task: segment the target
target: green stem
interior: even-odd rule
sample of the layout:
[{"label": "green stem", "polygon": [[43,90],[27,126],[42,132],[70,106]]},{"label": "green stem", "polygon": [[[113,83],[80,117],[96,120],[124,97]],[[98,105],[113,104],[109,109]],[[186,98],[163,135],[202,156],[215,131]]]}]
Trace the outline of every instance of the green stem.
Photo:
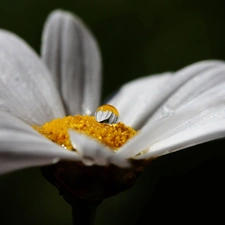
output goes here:
[{"label": "green stem", "polygon": [[102,202],[96,201],[88,201],[79,199],[76,203],[71,204],[72,209],[73,225],[94,225],[95,223],[96,213],[98,205]]}]

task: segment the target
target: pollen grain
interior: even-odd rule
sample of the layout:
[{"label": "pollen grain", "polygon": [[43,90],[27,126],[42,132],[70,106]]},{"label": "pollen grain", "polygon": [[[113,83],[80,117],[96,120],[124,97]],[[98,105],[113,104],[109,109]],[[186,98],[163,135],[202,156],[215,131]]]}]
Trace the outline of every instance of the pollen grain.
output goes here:
[{"label": "pollen grain", "polygon": [[69,150],[75,150],[72,145],[70,141],[69,132],[68,134],[69,129],[73,129],[80,132],[84,133],[89,136],[96,139],[109,147],[114,151],[121,147],[121,146],[137,133],[133,128],[129,127],[124,124],[120,122],[116,124],[109,124],[101,123],[97,122],[94,116],[90,116],[86,115],[83,116],[79,115],[74,116],[69,116],[62,118],[58,118],[46,123],[41,126],[33,126],[33,128],[46,137],[52,141],[56,143]]}]

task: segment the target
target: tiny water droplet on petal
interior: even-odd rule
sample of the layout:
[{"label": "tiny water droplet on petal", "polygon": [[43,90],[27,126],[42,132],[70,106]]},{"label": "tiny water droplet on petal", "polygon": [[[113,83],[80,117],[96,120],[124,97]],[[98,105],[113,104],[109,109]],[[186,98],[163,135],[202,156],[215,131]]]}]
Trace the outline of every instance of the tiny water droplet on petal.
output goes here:
[{"label": "tiny water droplet on petal", "polygon": [[84,157],[83,160],[84,165],[89,166],[95,165],[93,164],[95,163],[93,159],[93,158],[88,157]]},{"label": "tiny water droplet on petal", "polygon": [[170,106],[168,105],[164,105],[162,108],[162,117],[166,117],[170,116],[174,113],[174,109]]}]

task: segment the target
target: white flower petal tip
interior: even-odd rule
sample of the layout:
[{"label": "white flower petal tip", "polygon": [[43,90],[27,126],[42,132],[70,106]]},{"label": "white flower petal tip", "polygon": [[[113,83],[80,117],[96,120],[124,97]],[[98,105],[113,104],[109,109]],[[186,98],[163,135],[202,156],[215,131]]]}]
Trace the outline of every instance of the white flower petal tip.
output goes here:
[{"label": "white flower petal tip", "polygon": [[82,21],[81,19],[71,13],[61,10],[56,10],[50,14],[45,24],[43,34],[41,52],[42,57],[52,74],[56,84],[59,88],[66,109],[68,114],[92,114],[98,106],[100,102],[101,84],[101,58],[98,46],[92,34]]},{"label": "white flower petal tip", "polygon": [[0,174],[2,174],[29,167],[40,166],[48,165],[56,163],[60,160],[65,160],[76,161],[80,160],[80,156],[78,154],[66,150],[45,138],[37,132],[30,126],[26,124],[22,121],[16,118],[5,112],[0,111],[0,150]]},{"label": "white flower petal tip", "polygon": [[117,156],[112,150],[98,141],[86,135],[71,129],[70,132],[69,130],[71,142],[73,146],[78,152],[78,153],[81,157],[82,162],[86,165],[89,166],[96,165],[103,166],[107,166],[111,164],[113,164],[119,167],[124,168],[128,168],[131,166],[128,160],[122,158]]}]

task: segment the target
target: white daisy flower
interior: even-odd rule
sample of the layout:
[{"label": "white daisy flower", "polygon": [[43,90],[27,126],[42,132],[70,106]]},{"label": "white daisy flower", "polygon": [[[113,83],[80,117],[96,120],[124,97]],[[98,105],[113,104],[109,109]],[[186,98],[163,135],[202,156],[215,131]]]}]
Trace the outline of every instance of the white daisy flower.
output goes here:
[{"label": "white daisy flower", "polygon": [[[224,137],[225,133],[225,62],[210,60],[196,63],[176,72],[148,76],[125,84],[107,104],[100,107],[101,77],[101,60],[96,41],[80,19],[67,12],[57,10],[53,12],[49,17],[45,25],[40,59],[36,54],[25,42],[15,35],[7,31],[0,30],[0,175],[19,169],[35,166],[44,166],[54,164],[55,180],[48,179],[60,189],[64,187],[73,191],[81,188],[72,183],[77,180],[66,177],[72,174],[80,173],[80,167],[86,172],[79,174],[79,179],[92,171],[98,178],[106,174],[98,171],[105,171],[112,167],[122,178],[115,178],[114,185],[118,181],[125,180],[122,188],[114,187],[108,193],[91,195],[77,192],[79,197],[86,198],[104,198],[120,191],[131,185],[139,173],[142,166],[159,156],[205,142]],[[112,176],[106,189],[111,185]],[[71,125],[66,126],[72,122],[68,120],[76,121]],[[43,173],[48,177],[49,171]],[[62,131],[63,127],[67,131]]]}]

